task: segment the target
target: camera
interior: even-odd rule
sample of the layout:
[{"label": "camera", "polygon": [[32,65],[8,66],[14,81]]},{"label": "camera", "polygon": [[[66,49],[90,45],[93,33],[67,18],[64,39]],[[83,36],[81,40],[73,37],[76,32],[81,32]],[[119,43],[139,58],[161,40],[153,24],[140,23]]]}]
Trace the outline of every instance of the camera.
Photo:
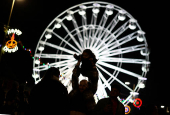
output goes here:
[{"label": "camera", "polygon": [[73,55],[76,60],[79,60],[81,56],[82,59],[82,55],[77,55],[75,54]]}]

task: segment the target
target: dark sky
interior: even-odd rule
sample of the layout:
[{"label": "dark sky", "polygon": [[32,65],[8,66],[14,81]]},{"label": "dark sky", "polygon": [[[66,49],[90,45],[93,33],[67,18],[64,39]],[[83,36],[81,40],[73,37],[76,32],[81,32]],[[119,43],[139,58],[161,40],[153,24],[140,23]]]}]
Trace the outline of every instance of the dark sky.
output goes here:
[{"label": "dark sky", "polygon": [[[150,57],[151,64],[149,73],[147,75],[148,79],[146,83],[146,88],[140,91],[144,101],[148,103],[148,102],[152,102],[158,104],[165,104],[169,106],[170,89],[169,76],[170,56],[169,53],[169,33],[168,29],[169,24],[168,15],[168,10],[167,3],[160,2],[157,1],[151,2],[147,0],[139,1],[134,0],[130,1],[124,0],[105,0],[105,2],[109,2],[113,4],[117,5],[124,9],[131,14],[134,18],[138,20],[139,25],[141,26],[142,30],[146,32],[145,36],[147,40],[151,52]],[[16,28],[20,29],[23,33],[20,37],[20,39],[26,48],[32,49],[32,53],[34,54],[35,49],[39,39],[44,30],[47,26],[55,17],[68,8],[73,6],[88,1],[82,0],[75,0],[73,1],[69,0],[65,1],[55,2],[51,0],[16,0],[13,11],[10,23],[10,26]],[[12,74],[22,81],[26,81],[33,82],[32,76],[32,69],[33,65],[32,63],[32,59],[29,52],[24,51],[20,46],[19,50],[13,54],[5,54],[2,58],[3,62],[1,64],[1,76],[8,76]],[[3,36],[3,25],[7,24],[12,3],[12,0],[1,0],[0,3],[0,41],[2,44]]]}]

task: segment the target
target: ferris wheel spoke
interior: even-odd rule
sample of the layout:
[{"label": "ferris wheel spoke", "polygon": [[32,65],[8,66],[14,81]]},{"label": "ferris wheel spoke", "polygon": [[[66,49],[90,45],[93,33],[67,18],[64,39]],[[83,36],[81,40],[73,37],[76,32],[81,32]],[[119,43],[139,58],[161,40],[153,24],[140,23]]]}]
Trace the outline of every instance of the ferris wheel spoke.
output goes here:
[{"label": "ferris wheel spoke", "polygon": [[83,48],[83,42],[82,44],[83,39],[81,33],[80,35],[80,31],[78,25],[74,16],[75,15],[72,15],[73,19],[72,18],[72,22],[77,33],[78,38],[81,45]]},{"label": "ferris wheel spoke", "polygon": [[[109,16],[104,13],[103,18],[103,22],[102,20],[103,23],[101,27],[104,28],[105,25]],[[103,29],[101,29],[97,37],[98,38],[100,39],[101,37],[102,31],[104,33]]]},{"label": "ferris wheel spoke", "polygon": [[55,54],[45,54],[41,53],[43,54],[37,53],[36,52],[35,57],[47,58],[54,59],[69,59],[73,58],[73,55],[69,55]]},{"label": "ferris wheel spoke", "polygon": [[53,48],[55,48],[70,54],[74,54],[78,52],[76,52],[72,51],[63,47],[60,47],[60,46],[49,43],[50,42],[39,41],[39,43],[44,44]]},{"label": "ferris wheel spoke", "polygon": [[[105,84],[102,86],[106,85],[110,91],[111,89],[110,85],[105,78],[99,70],[98,73],[99,71],[99,76],[104,83]],[[97,66],[98,66],[98,65],[97,64]]]},{"label": "ferris wheel spoke", "polygon": [[[102,33],[102,31],[105,29],[103,29],[105,25],[108,18],[109,17],[105,14],[104,14],[101,20],[98,28],[95,34],[95,38],[97,38],[97,40],[94,45],[93,47],[95,48],[98,43],[100,39],[100,37]],[[97,35],[98,33],[98,37]]]},{"label": "ferris wheel spoke", "polygon": [[100,61],[105,62],[115,62],[128,63],[141,64],[150,64],[150,62],[146,60],[142,59],[138,59],[128,58],[117,58],[109,57],[101,56],[99,59]]},{"label": "ferris wheel spoke", "polygon": [[80,51],[67,41],[54,32],[53,33],[54,35],[66,44],[68,45],[76,51],[80,53],[82,53]]},{"label": "ferris wheel spoke", "polygon": [[[110,31],[112,31],[119,21],[118,19],[118,15],[119,13],[116,14],[116,15],[110,23],[104,30],[103,34],[98,38],[101,39],[103,38],[102,43],[99,45],[99,47],[108,40],[105,39],[108,38],[109,34],[113,32]],[[115,36],[116,35],[112,34],[111,35],[114,41]],[[103,36],[104,36],[105,37],[103,37]]]},{"label": "ferris wheel spoke", "polygon": [[[115,41],[115,42],[111,43],[113,41],[116,40],[113,38],[109,40],[109,42],[107,42],[107,44],[104,45],[104,47],[100,48],[101,47],[101,44],[105,43],[106,41],[102,41],[102,43],[97,47],[98,51],[101,52],[105,48],[107,47],[108,48],[108,47],[111,47],[111,49],[113,49],[124,44],[134,39],[134,38],[136,38],[137,36],[134,36],[135,33],[137,33],[137,32],[134,32],[130,34]],[[99,48],[100,48],[100,49]]]},{"label": "ferris wheel spoke", "polygon": [[[125,31],[128,29],[128,22],[130,21],[128,21],[125,23],[115,31],[114,32],[114,33],[110,35],[110,36],[105,39],[104,38],[105,42],[109,40],[111,41],[109,43],[115,39],[119,36]],[[92,47],[96,47],[96,46],[98,42],[96,42],[96,44]]]},{"label": "ferris wheel spoke", "polygon": [[100,96],[98,97],[106,97],[107,95],[107,93],[105,89],[104,84],[103,85],[100,77],[99,76],[98,84],[98,88],[96,94]]},{"label": "ferris wheel spoke", "polygon": [[50,67],[59,67],[68,66],[68,64],[74,64],[77,62],[74,60],[65,60],[63,61],[51,63],[47,65],[41,65],[33,68],[35,69],[33,70],[40,71],[46,70]]},{"label": "ferris wheel spoke", "polygon": [[84,44],[84,48],[88,47],[86,45],[86,40],[88,40],[88,36],[87,27],[88,29],[87,24],[87,19],[86,14],[84,15],[82,15],[82,21],[83,31],[83,35],[84,41],[83,39]]},{"label": "ferris wheel spoke", "polygon": [[147,80],[147,79],[138,74],[132,72],[121,68],[107,63],[103,62],[99,60],[98,63],[99,64],[104,65],[104,66],[109,68],[114,69],[121,72],[129,75],[135,77],[139,79],[146,80]]},{"label": "ferris wheel spoke", "polygon": [[109,25],[104,29],[104,31],[100,37],[98,38],[102,39],[102,37],[105,42],[105,40],[114,28],[117,24],[119,21],[117,17],[118,17],[118,12],[116,15],[110,23],[111,24],[107,24]]},{"label": "ferris wheel spoke", "polygon": [[104,13],[102,17],[98,26],[98,27],[97,31],[96,31],[94,36],[97,37],[97,33],[99,38],[100,33],[101,35],[102,29],[102,27],[103,29],[105,25],[108,18],[108,17],[109,16]]},{"label": "ferris wheel spoke", "polygon": [[68,29],[64,24],[65,23],[61,23],[63,27],[71,38],[77,46],[81,52],[83,49],[82,48],[74,37]]},{"label": "ferris wheel spoke", "polygon": [[[94,13],[92,14],[91,25],[92,25],[96,26],[97,20],[97,18],[98,14]],[[94,39],[95,33],[95,28],[93,28],[92,31],[92,37],[91,38],[92,40],[89,47],[91,48],[94,42],[95,37]],[[89,39],[90,39],[90,38],[89,37]]]},{"label": "ferris wheel spoke", "polygon": [[64,66],[60,68],[60,72],[63,73],[67,72],[68,70],[68,66]]},{"label": "ferris wheel spoke", "polygon": [[107,51],[105,51],[99,54],[100,56],[104,55],[105,56],[113,56],[126,53],[132,52],[145,49],[145,44],[141,44],[139,45],[138,45],[127,47],[114,50],[110,51],[110,49]]},{"label": "ferris wheel spoke", "polygon": [[[129,21],[128,21],[125,23],[120,27],[116,30],[115,30],[113,34],[115,37],[116,38],[119,36],[125,31],[129,28],[128,25]],[[107,38],[110,39],[110,37]],[[110,36],[111,36],[111,35],[110,34]]]},{"label": "ferris wheel spoke", "polygon": [[[98,68],[99,68],[104,72],[114,79],[126,88],[131,91],[133,91],[131,88],[126,85],[121,81],[117,78],[111,74],[98,64],[96,64]],[[102,65],[103,65],[103,64],[102,63]]]}]

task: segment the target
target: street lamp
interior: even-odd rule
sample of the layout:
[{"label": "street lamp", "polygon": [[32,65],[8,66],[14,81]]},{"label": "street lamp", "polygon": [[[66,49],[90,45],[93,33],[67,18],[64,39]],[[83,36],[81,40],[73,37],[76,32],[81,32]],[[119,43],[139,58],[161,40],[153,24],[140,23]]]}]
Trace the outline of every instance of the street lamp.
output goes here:
[{"label": "street lamp", "polygon": [[5,44],[5,40],[7,36],[8,33],[7,32],[9,28],[9,25],[12,13],[15,1],[16,0],[13,0],[10,13],[7,25],[4,25],[4,31],[5,33],[2,45],[0,55],[0,62],[1,60],[3,52],[4,54],[3,48]]},{"label": "street lamp", "polygon": [[8,22],[7,26],[7,30],[8,29],[11,17],[11,16],[13,9],[15,1],[16,0],[13,0],[11,9]]}]

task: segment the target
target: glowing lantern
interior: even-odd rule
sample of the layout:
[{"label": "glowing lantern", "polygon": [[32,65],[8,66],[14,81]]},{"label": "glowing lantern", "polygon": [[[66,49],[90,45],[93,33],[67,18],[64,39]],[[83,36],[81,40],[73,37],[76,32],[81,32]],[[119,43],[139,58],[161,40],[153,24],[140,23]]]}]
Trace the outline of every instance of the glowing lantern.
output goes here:
[{"label": "glowing lantern", "polygon": [[10,41],[9,39],[6,43],[6,46],[2,49],[6,52],[10,52],[8,53],[14,52],[18,50],[17,43],[18,42],[14,40],[15,38],[14,34],[15,36],[14,32],[12,36]]},{"label": "glowing lantern", "polygon": [[131,109],[127,104],[125,107],[125,114],[129,114],[131,110]]},{"label": "glowing lantern", "polygon": [[142,100],[138,98],[136,98],[133,103],[133,104],[136,108],[140,108],[142,104]]}]

